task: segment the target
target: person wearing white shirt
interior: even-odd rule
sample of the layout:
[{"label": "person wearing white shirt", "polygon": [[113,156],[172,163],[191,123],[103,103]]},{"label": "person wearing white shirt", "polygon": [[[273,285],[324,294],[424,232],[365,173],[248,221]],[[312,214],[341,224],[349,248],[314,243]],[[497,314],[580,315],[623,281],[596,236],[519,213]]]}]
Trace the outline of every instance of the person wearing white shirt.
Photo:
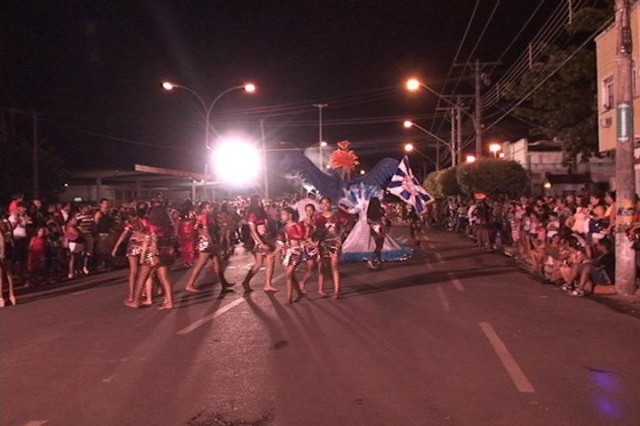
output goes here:
[{"label": "person wearing white shirt", "polygon": [[316,214],[323,211],[322,207],[316,200],[316,194],[312,192],[309,192],[306,198],[301,199],[294,204],[292,208],[295,208],[298,213],[298,221],[303,222],[306,218],[306,212],[305,208],[309,203],[315,207]]}]

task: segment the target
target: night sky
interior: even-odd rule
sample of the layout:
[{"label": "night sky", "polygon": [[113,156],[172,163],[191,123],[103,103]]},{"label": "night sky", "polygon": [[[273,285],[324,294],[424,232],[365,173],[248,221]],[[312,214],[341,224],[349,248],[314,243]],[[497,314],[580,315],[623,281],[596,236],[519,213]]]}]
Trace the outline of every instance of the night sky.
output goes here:
[{"label": "night sky", "polygon": [[[325,139],[331,143],[346,139],[354,142],[366,168],[383,156],[402,157],[401,142],[420,136],[401,127],[402,117],[411,117],[448,139],[448,124],[432,120],[437,99],[427,92],[407,94],[402,85],[409,76],[417,76],[441,92],[450,93],[461,70],[456,70],[447,84],[447,76],[476,3],[472,0],[442,1],[242,1],[3,1],[0,43],[0,106],[35,111],[41,116],[41,137],[61,153],[70,169],[125,167],[135,162],[200,171],[203,146],[203,119],[198,105],[185,91],[164,92],[159,85],[166,79],[191,87],[208,101],[229,87],[251,81],[259,87],[254,96],[239,91],[228,94],[215,106],[212,123],[222,132],[237,128],[251,135],[257,134],[260,117],[265,119],[268,145],[281,148],[280,140],[302,148],[317,142],[317,112],[312,103],[327,102]],[[481,0],[467,37],[458,56],[458,63],[477,58],[490,62],[500,56],[536,8],[539,1]],[[502,59],[504,66],[494,69],[492,77],[498,77],[514,60],[557,6],[557,0],[546,0],[525,31]],[[486,138],[514,139],[527,135],[508,123],[494,127]],[[474,91],[470,80],[462,78],[456,93],[469,94]],[[497,9],[475,51],[474,47],[497,2]]]}]

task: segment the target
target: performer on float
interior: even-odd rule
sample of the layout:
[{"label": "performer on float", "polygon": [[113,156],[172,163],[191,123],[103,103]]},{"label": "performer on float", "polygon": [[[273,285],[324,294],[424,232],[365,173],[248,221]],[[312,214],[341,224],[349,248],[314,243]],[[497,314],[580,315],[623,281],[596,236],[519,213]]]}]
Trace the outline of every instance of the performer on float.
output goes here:
[{"label": "performer on float", "polygon": [[223,291],[227,288],[233,286],[233,283],[229,283],[225,278],[220,260],[220,245],[215,231],[216,229],[215,221],[212,217],[214,210],[211,202],[201,202],[196,211],[197,216],[196,223],[196,229],[198,233],[198,239],[196,247],[198,254],[197,262],[185,287],[186,291],[193,293],[200,292],[195,286],[196,281],[209,259],[211,259],[213,268],[222,286]]},{"label": "performer on float", "polygon": [[378,269],[383,261],[403,261],[409,258],[413,253],[412,249],[400,246],[390,235],[385,232],[384,219],[384,214],[381,202],[383,191],[377,187],[362,184],[352,186],[341,202],[347,206],[351,212],[358,214],[358,219],[355,225],[343,243],[342,261],[366,261],[372,269]]},{"label": "performer on float", "polygon": [[382,265],[382,258],[381,254],[386,234],[384,220],[385,212],[381,205],[380,199],[377,196],[370,199],[367,209],[367,220],[370,230],[370,235],[375,245],[373,255],[373,259],[368,260],[368,265],[373,269],[379,269]]},{"label": "performer on float", "polygon": [[287,283],[287,302],[290,304],[294,303],[293,294],[294,289],[297,294],[296,302],[304,295],[296,278],[295,273],[298,266],[301,262],[303,257],[303,242],[306,236],[306,230],[304,224],[294,221],[296,212],[292,207],[287,207],[281,210],[281,220],[284,224],[284,228],[282,234],[277,243],[278,247],[281,251],[282,264],[285,268]]},{"label": "performer on float", "polygon": [[[129,283],[128,301],[133,301],[134,295],[134,289],[139,267],[142,245],[144,238],[144,234],[149,225],[147,216],[149,208],[147,203],[141,201],[134,210],[134,208],[129,208],[129,215],[125,223],[124,228],[112,250],[111,255],[116,258],[120,246],[127,240],[126,255],[129,265],[129,274],[128,285]],[[150,286],[147,287],[147,299],[142,305],[152,304]]]},{"label": "performer on float", "polygon": [[[318,268],[319,262],[319,245],[316,234],[317,228],[315,219],[316,217],[316,209],[314,204],[309,203],[305,207],[305,218],[303,223],[306,232],[303,244],[303,260],[306,265],[306,271],[300,283],[300,286],[302,293],[306,293],[306,284]],[[322,296],[326,295],[319,286],[319,291]]]},{"label": "performer on float", "polygon": [[264,263],[265,265],[265,282],[264,291],[269,292],[276,292],[279,290],[272,284],[275,262],[275,242],[271,231],[268,225],[268,215],[261,203],[259,196],[255,195],[250,198],[250,202],[247,209],[246,220],[249,227],[250,233],[255,243],[254,250],[254,256],[255,260],[254,264],[243,281],[243,286],[246,293],[252,291],[250,284],[252,277],[256,275]]},{"label": "performer on float", "polygon": [[338,299],[340,296],[341,286],[339,266],[342,243],[341,235],[342,229],[342,224],[338,213],[332,209],[332,200],[328,197],[322,197],[320,201],[323,208],[323,212],[316,215],[316,223],[319,228],[320,239],[319,243],[320,251],[320,257],[318,269],[319,275],[319,292],[322,296],[326,295],[324,291],[324,282],[325,278],[322,266],[325,259],[329,259],[334,289],[333,299]]},{"label": "performer on float", "polygon": [[[151,275],[155,272],[159,278],[165,294],[165,298],[159,310],[169,310],[174,307],[173,300],[173,286],[169,278],[169,267],[175,260],[175,253],[173,244],[174,238],[174,228],[166,208],[162,205],[156,205],[150,210],[149,217],[149,225],[146,230],[144,240],[142,244],[141,256],[139,274],[134,290],[133,299],[125,301],[125,305],[131,308],[139,308],[143,305],[140,302],[143,287]],[[147,296],[152,292],[148,289]]]}]

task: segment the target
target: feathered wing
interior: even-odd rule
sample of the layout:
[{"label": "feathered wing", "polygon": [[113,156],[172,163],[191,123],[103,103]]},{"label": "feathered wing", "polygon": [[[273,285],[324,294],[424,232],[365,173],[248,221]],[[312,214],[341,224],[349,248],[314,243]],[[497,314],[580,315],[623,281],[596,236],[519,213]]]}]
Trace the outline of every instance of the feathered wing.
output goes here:
[{"label": "feathered wing", "polygon": [[397,169],[399,164],[398,160],[391,158],[385,158],[380,161],[366,174],[352,179],[351,184],[356,184],[363,183],[370,186],[376,186],[384,189],[387,185]]},{"label": "feathered wing", "polygon": [[288,153],[278,164],[278,169],[281,174],[286,177],[296,176],[301,178],[304,182],[313,186],[321,195],[330,197],[331,199],[336,200],[342,196],[342,191],[339,178],[325,173],[321,170],[310,160],[302,152]]}]

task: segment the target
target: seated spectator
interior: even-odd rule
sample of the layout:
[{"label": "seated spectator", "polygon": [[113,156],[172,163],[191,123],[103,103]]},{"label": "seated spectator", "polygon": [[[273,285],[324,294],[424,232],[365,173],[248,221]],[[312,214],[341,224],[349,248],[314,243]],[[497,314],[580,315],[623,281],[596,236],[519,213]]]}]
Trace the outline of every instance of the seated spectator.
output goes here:
[{"label": "seated spectator", "polygon": [[599,285],[611,285],[615,276],[615,254],[611,242],[607,239],[601,239],[595,244],[594,249],[597,256],[592,261],[584,263],[579,270],[577,287],[569,293],[572,296],[581,297],[585,295],[586,287],[591,287],[592,291],[594,286]]}]

